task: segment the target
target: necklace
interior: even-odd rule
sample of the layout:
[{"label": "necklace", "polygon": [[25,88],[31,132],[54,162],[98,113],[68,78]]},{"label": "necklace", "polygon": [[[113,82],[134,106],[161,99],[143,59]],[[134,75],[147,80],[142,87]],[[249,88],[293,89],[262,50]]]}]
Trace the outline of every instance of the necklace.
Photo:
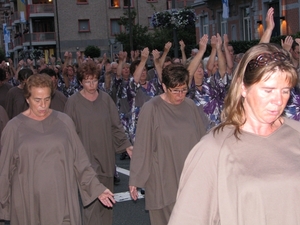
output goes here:
[{"label": "necklace", "polygon": [[203,83],[199,85],[195,84],[196,87],[202,87]]},{"label": "necklace", "polygon": [[140,83],[140,85],[144,85],[148,82],[146,80],[144,83]]}]

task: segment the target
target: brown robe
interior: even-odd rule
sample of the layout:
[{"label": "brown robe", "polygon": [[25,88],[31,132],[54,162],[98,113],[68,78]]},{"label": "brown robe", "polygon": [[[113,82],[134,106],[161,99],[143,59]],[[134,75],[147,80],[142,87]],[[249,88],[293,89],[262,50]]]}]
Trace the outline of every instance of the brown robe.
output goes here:
[{"label": "brown robe", "polygon": [[7,83],[3,83],[0,87],[0,105],[5,108],[5,104],[7,96],[8,91],[13,87],[11,85]]},{"label": "brown robe", "polygon": [[98,180],[94,171],[91,166],[83,146],[75,130],[74,124],[70,118],[63,113],[54,111],[45,119],[41,121],[34,120],[22,114],[20,114],[8,122],[3,132],[1,141],[2,145],[2,151],[0,157],[0,219],[11,220],[11,224],[15,225],[50,224],[69,224],[80,225],[81,223],[78,193],[78,188],[80,193],[83,204],[88,205],[98,197],[106,188]]},{"label": "brown robe", "polygon": [[7,96],[5,108],[7,112],[9,118],[11,119],[27,109],[28,109],[28,105],[24,96],[24,90],[17,87],[13,87],[8,91]]},{"label": "brown robe", "polygon": [[168,225],[192,225],[196,224],[203,225],[255,225],[278,224],[298,225],[300,220],[300,149],[300,123],[286,118],[282,126],[268,136],[261,136],[251,133],[242,131],[238,141],[233,135],[233,129],[228,127],[216,135],[211,132],[203,138],[192,150],[186,160],[180,181],[176,202]]},{"label": "brown robe", "polygon": [[143,104],[137,125],[136,138],[133,151],[130,168],[130,178],[129,185],[145,188],[146,209],[152,210],[161,209],[175,202],[177,190],[181,173],[185,159],[192,148],[200,139],[206,133],[204,125],[197,108],[193,101],[187,98],[179,105],[173,105],[166,102],[158,96]]},{"label": "brown robe", "polygon": [[53,109],[57,111],[64,112],[64,110],[65,104],[68,98],[61,92],[57,90],[55,90],[51,100],[50,108]]},{"label": "brown robe", "polygon": [[[80,92],[76,93],[69,98],[65,106],[65,111],[73,120],[75,124],[77,132],[85,148],[93,167],[95,170],[99,178],[103,182],[108,181],[110,183],[103,183],[112,190],[113,186],[113,178],[115,171],[115,153],[118,152],[118,153],[122,152],[131,145],[126,136],[119,118],[118,112],[115,104],[109,95],[103,91],[99,91],[99,94],[96,100],[92,102],[83,97]],[[112,220],[112,212],[110,209],[108,217],[111,222]],[[100,223],[94,219],[96,221],[92,221],[88,224]],[[91,210],[98,211],[93,209],[94,206],[90,206]],[[94,214],[89,211],[88,215]],[[90,221],[90,218],[86,219]]]}]

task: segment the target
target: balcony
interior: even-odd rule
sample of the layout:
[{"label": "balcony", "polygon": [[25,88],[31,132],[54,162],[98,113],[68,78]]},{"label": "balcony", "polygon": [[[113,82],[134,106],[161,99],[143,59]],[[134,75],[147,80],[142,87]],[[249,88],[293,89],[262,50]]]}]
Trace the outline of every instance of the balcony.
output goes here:
[{"label": "balcony", "polygon": [[31,36],[31,42],[33,46],[46,45],[55,45],[56,43],[56,33],[54,32],[39,32],[41,33],[24,34],[24,41],[23,46],[29,46],[30,44],[30,34]]},{"label": "balcony", "polygon": [[54,17],[54,8],[53,4],[31,4],[33,5],[28,5],[28,8],[30,17],[42,17],[40,16],[47,17]]},{"label": "balcony", "polygon": [[13,49],[14,50],[18,50],[23,49],[23,37],[16,37],[18,38],[14,38],[13,41],[12,45]]},{"label": "balcony", "polygon": [[13,25],[17,24],[21,22],[20,16],[20,12],[19,11],[15,11],[11,16],[11,21],[12,25]]}]

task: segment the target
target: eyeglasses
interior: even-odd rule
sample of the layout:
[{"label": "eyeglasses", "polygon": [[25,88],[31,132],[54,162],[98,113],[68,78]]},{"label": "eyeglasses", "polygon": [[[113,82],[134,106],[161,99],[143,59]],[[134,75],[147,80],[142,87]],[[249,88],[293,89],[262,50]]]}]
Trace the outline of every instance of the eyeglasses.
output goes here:
[{"label": "eyeglasses", "polygon": [[246,70],[248,71],[252,71],[258,67],[264,66],[267,65],[272,62],[282,62],[288,60],[290,60],[290,57],[287,55],[281,52],[275,52],[271,54],[269,53],[264,53],[257,56],[256,59],[252,59],[248,64]]},{"label": "eyeglasses", "polygon": [[168,88],[169,91],[173,94],[180,94],[181,93],[185,94],[189,91],[188,90],[187,88],[183,89],[174,89]]},{"label": "eyeglasses", "polygon": [[93,85],[98,83],[98,80],[89,80],[87,81],[83,81],[83,84],[88,85],[94,84]]}]

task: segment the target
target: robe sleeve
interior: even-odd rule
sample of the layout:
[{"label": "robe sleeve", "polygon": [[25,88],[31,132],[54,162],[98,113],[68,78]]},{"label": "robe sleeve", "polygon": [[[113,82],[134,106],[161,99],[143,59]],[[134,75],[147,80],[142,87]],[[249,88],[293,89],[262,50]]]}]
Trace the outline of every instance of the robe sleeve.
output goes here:
[{"label": "robe sleeve", "polygon": [[84,206],[88,205],[94,201],[97,197],[107,189],[97,178],[96,173],[92,167],[85,150],[75,130],[75,126],[71,118],[67,117],[64,120],[70,129],[71,137],[70,143],[71,141],[74,153],[74,167],[75,175],[77,180],[78,186],[82,201]]},{"label": "robe sleeve", "polygon": [[186,159],[183,171],[181,175],[177,197],[177,199],[168,224],[173,225],[182,224],[184,220],[184,225],[215,225],[220,224],[219,220],[218,205],[217,171],[218,151],[213,147],[209,147],[213,141],[213,135],[210,134],[204,137],[191,151]]},{"label": "robe sleeve", "polygon": [[145,185],[150,175],[151,169],[152,156],[153,156],[155,137],[154,139],[155,133],[154,135],[155,130],[153,122],[154,111],[153,109],[154,105],[147,101],[143,106],[140,113],[138,122],[137,126],[136,137],[135,143],[133,149],[133,154],[131,159],[130,168],[130,174],[129,185],[138,187],[142,188],[146,186]]},{"label": "robe sleeve", "polygon": [[128,147],[132,145],[131,144],[127,137],[127,136],[123,127],[120,120],[117,108],[114,103],[110,96],[106,96],[108,97],[108,105],[110,113],[111,120],[112,132],[114,146],[116,150],[116,153],[120,153],[125,151],[124,150]]},{"label": "robe sleeve", "polygon": [[15,143],[14,139],[17,138],[16,129],[14,126],[13,121],[12,121],[4,128],[1,139],[1,144],[0,165],[0,219],[6,220],[10,220],[10,209],[11,187],[11,180],[13,173],[16,168],[13,162],[13,154],[14,154],[13,150],[15,149],[14,144]]}]

